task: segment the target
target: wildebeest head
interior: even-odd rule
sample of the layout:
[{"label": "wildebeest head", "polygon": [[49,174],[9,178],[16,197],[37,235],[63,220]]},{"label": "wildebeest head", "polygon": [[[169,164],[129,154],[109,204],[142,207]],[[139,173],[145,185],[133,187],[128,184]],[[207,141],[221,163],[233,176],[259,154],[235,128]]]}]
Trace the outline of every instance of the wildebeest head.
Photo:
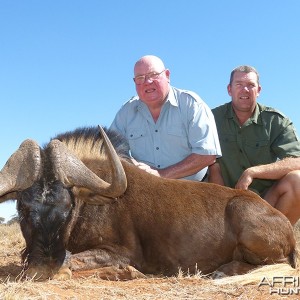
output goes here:
[{"label": "wildebeest head", "polygon": [[[70,133],[56,137],[42,150],[35,141],[29,140],[24,141],[16,152],[11,156],[0,173],[0,202],[9,199],[17,199],[17,207],[19,215],[21,229],[26,242],[26,247],[22,255],[28,275],[32,277],[36,273],[51,277],[62,264],[66,257],[64,236],[66,232],[66,227],[69,223],[74,205],[74,187],[77,193],[95,193],[101,196],[101,203],[111,201],[124,193],[127,186],[126,176],[119,157],[109,139],[101,127],[102,139],[99,132],[95,134],[95,129],[82,130],[89,134],[84,135],[81,130],[80,134]],[[87,167],[70,148],[76,149],[76,143],[81,144],[85,142],[93,144],[85,147],[86,151],[97,151],[100,157],[100,148],[104,147],[113,172],[111,184],[100,178]],[[84,198],[91,204],[99,204],[95,198]],[[72,147],[66,147],[68,143],[74,143]],[[85,141],[78,141],[78,137],[85,139]],[[91,140],[91,132],[94,136]]]}]

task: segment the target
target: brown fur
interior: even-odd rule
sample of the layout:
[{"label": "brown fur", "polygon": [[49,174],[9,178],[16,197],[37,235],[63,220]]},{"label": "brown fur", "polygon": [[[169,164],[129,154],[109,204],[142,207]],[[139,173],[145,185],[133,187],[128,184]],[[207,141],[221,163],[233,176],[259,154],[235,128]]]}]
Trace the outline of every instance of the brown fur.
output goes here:
[{"label": "brown fur", "polygon": [[[28,189],[23,196],[28,202],[18,204],[24,217],[23,232],[29,236],[26,254],[29,258],[27,274],[33,277],[35,273],[42,279],[50,277],[65,279],[71,276],[69,269],[79,271],[97,269],[103,278],[132,278],[141,277],[148,273],[152,274],[175,275],[179,270],[191,273],[199,271],[217,278],[227,275],[242,274],[260,266],[281,263],[286,263],[295,268],[295,242],[292,226],[286,217],[267,203],[253,192],[233,189],[213,184],[183,180],[164,179],[149,174],[128,162],[128,159],[121,159],[127,178],[127,189],[123,195],[107,204],[108,198],[80,187],[74,186],[71,191],[56,180],[47,182],[42,177],[30,190],[33,199],[28,199]],[[75,139],[71,133],[60,138],[83,163],[99,177],[108,182],[112,180],[111,167],[102,148],[102,142],[81,138],[79,134]],[[33,223],[26,214],[28,209],[35,212],[36,229],[30,227]],[[52,159],[45,155],[44,164],[51,167]],[[63,264],[61,259],[65,254],[65,248],[72,254],[67,255]],[[99,206],[86,203],[87,198],[92,199],[91,203],[99,203]],[[45,197],[43,204],[39,203],[40,195]],[[44,230],[47,236],[42,235],[39,230]],[[54,266],[50,267],[50,260]]]},{"label": "brown fur", "polygon": [[[195,272],[197,267],[203,274],[209,274],[217,270],[215,277],[226,275],[242,274],[260,265],[279,263],[291,263],[294,267],[294,260],[295,242],[292,227],[287,219],[258,196],[252,192],[232,189],[212,184],[179,180],[164,179],[148,174],[123,160],[123,165],[127,174],[128,186],[126,193],[110,205],[96,206],[82,204],[80,211],[68,238],[68,249],[72,252],[74,261],[83,260],[85,265],[81,264],[79,269],[97,268],[105,265],[133,266],[143,273],[173,275],[177,273],[179,268],[186,272]],[[101,177],[109,181],[109,166],[98,158],[97,160],[84,160],[87,166]],[[71,263],[72,269],[77,270],[76,266]],[[89,195],[94,198],[98,195]],[[230,265],[233,260],[234,264]]]}]

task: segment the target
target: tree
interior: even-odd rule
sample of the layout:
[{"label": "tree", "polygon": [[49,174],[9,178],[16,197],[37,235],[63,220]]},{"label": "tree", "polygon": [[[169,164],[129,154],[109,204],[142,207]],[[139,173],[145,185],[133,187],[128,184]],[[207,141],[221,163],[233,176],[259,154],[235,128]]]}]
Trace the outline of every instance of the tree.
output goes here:
[{"label": "tree", "polygon": [[19,223],[19,218],[17,214],[14,214],[10,220],[8,222],[7,220],[7,225],[10,225],[14,223]]}]

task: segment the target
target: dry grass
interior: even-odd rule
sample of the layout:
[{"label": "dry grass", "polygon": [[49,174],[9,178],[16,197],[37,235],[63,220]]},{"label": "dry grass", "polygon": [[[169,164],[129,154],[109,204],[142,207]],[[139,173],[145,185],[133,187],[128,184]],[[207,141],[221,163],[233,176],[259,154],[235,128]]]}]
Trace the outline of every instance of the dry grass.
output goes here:
[{"label": "dry grass", "polygon": [[[245,285],[233,283],[231,284],[217,284],[213,281],[202,277],[200,273],[194,274],[184,275],[179,271],[178,276],[167,278],[157,278],[153,277],[145,279],[139,279],[128,281],[108,281],[97,278],[97,273],[87,277],[74,276],[73,279],[65,281],[57,281],[53,280],[45,282],[19,281],[19,275],[22,270],[20,263],[20,252],[24,245],[24,241],[17,223],[10,225],[0,225],[0,299],[6,300],[41,299],[58,300],[65,299],[76,300],[101,299],[105,300],[112,299],[148,300],[159,299],[169,300],[178,299],[238,299],[242,300],[251,299],[300,299],[300,295],[282,297],[277,295],[270,295],[269,288],[265,286],[258,288],[259,280],[251,284]],[[296,228],[295,233],[298,241],[300,240],[299,227]]]}]

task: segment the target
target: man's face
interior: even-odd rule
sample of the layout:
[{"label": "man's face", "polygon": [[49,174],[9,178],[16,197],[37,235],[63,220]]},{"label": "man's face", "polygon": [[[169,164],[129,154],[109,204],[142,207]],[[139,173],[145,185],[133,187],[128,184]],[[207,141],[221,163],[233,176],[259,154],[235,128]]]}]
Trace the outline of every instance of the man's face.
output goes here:
[{"label": "man's face", "polygon": [[145,75],[145,81],[141,84],[135,84],[137,93],[140,99],[147,105],[151,107],[162,106],[169,92],[169,77],[170,73],[168,69],[164,70],[163,66],[154,64],[156,63],[151,61],[151,60],[147,60],[139,63],[135,66],[134,70],[134,74],[135,78]]},{"label": "man's face", "polygon": [[232,83],[227,86],[228,93],[232,99],[232,103],[233,107],[236,112],[246,112],[253,113],[256,105],[256,100],[261,90],[261,86],[258,83],[258,79],[256,73],[252,72],[247,73],[239,71],[235,71],[233,78]]}]

